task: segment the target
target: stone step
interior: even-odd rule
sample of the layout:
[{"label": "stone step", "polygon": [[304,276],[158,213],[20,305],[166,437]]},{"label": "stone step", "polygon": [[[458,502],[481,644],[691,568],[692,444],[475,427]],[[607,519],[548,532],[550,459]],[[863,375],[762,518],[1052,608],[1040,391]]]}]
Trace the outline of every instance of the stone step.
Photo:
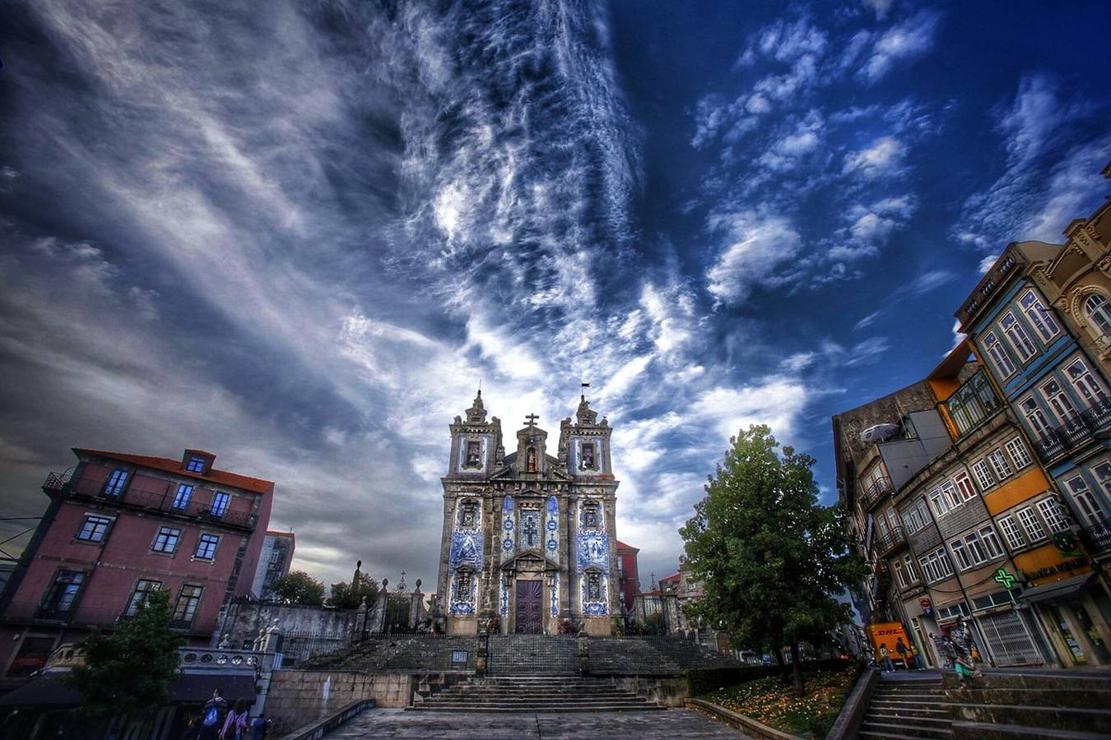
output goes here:
[{"label": "stone step", "polygon": [[508,706],[529,705],[537,706],[542,705],[584,704],[627,703],[649,703],[644,697],[627,696],[603,697],[592,698],[586,697],[578,697],[573,699],[561,698],[522,698],[488,697],[477,698],[473,697],[448,697],[434,696],[425,700],[425,702],[442,703],[451,703],[466,702],[478,704],[500,704]]},{"label": "stone step", "polygon": [[[903,734],[887,731],[868,731],[862,730],[857,733],[857,738],[874,738],[877,740],[923,740],[923,738],[931,738],[935,736],[931,735]],[[951,733],[943,737],[952,737]]]},{"label": "stone step", "polygon": [[877,705],[873,703],[868,710],[868,714],[925,717],[934,717],[938,718],[951,719],[952,714],[945,708],[910,706],[911,707],[903,706]]},{"label": "stone step", "polygon": [[901,737],[924,738],[952,738],[952,730],[948,727],[940,727],[924,726],[907,722],[872,722],[866,716],[857,735],[872,737]]},{"label": "stone step", "polygon": [[930,727],[951,728],[952,718],[948,716],[905,715],[887,712],[870,712],[866,716],[864,722],[869,723],[904,724],[917,727]]},{"label": "stone step", "polygon": [[430,705],[426,702],[407,708],[412,711],[486,712],[495,713],[591,713],[633,711],[639,712],[646,711],[663,710],[664,707],[654,704],[639,704],[631,705],[617,704],[590,706],[569,705],[567,706],[537,709],[529,707],[513,708],[482,706],[476,706],[467,704],[447,705]]}]

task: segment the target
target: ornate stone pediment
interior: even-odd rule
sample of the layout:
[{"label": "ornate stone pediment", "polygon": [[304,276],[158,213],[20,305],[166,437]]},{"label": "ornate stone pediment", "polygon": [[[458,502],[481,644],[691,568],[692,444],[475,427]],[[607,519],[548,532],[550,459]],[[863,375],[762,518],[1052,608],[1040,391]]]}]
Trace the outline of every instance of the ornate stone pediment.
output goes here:
[{"label": "ornate stone pediment", "polygon": [[502,570],[511,570],[519,572],[538,572],[559,571],[559,564],[544,556],[540,549],[531,549],[522,552],[513,558],[502,563]]}]

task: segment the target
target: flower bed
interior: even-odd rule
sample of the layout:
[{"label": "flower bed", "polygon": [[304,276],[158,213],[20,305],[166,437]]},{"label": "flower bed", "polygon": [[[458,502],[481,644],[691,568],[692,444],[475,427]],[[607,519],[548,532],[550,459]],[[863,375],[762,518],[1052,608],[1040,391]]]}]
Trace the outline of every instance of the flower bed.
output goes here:
[{"label": "flower bed", "polygon": [[834,723],[860,672],[854,668],[836,671],[817,671],[804,674],[806,693],[801,697],[796,695],[792,686],[784,684],[778,676],[749,681],[703,695],[700,698],[752,718],[781,731],[807,736],[824,737]]}]

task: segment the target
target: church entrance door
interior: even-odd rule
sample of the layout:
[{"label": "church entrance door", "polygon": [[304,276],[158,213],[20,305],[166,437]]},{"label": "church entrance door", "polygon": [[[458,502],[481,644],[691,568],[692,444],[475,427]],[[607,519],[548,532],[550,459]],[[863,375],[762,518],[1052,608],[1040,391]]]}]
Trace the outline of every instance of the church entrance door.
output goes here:
[{"label": "church entrance door", "polygon": [[542,617],[542,604],[543,582],[539,580],[516,580],[515,632],[526,634],[539,634],[543,632]]}]

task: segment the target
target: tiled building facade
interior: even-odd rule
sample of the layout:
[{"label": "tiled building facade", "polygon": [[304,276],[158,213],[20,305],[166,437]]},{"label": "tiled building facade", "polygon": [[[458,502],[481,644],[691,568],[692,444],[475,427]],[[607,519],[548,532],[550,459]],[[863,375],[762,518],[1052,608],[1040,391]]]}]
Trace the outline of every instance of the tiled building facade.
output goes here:
[{"label": "tiled building facade", "polygon": [[132,616],[153,590],[169,590],[175,628],[193,645],[208,644],[222,605],[232,597],[249,594],[271,509],[274,483],[213,468],[214,454],[187,449],[181,460],[75,448],[79,460],[70,474],[50,474],[42,488],[51,501],[0,602],[0,682],[13,686],[41,667],[52,650],[64,644],[82,640],[91,629],[110,629]]},{"label": "tiled building facade", "polygon": [[[833,418],[840,497],[850,509],[854,540],[871,567],[858,604],[871,622],[902,621],[918,647],[936,666],[940,661],[933,639],[961,619],[971,626],[986,657],[997,665],[1051,664],[1066,665],[1111,665],[1111,607],[1104,564],[1108,557],[1108,514],[1111,510],[1111,407],[1099,299],[1085,303],[1086,297],[1107,292],[1107,276],[1105,207],[1091,219],[1069,226],[1069,246],[1029,242],[1009,245],[956,314],[966,337],[924,381]],[[1078,305],[1069,320],[1053,308]]]}]

